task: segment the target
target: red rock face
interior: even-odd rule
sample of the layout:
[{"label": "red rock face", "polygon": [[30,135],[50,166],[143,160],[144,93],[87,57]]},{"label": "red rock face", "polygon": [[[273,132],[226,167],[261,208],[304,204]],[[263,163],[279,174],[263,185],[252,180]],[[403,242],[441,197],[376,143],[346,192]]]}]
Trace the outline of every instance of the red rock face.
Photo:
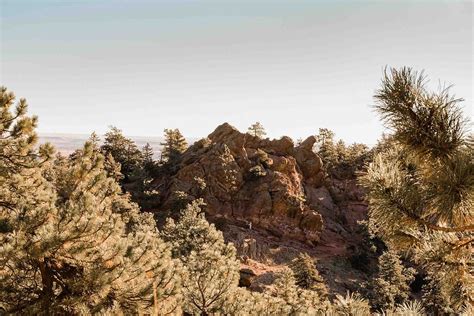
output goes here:
[{"label": "red rock face", "polygon": [[[275,235],[315,244],[319,240],[323,225],[323,220],[320,214],[307,204],[306,189],[321,187],[324,175],[320,157],[313,152],[312,148],[315,142],[315,137],[310,137],[297,147],[288,136],[277,140],[262,139],[242,133],[225,122],[206,138],[197,142],[186,151],[176,173],[169,178],[159,180],[158,186],[166,189],[163,202],[163,208],[170,208],[173,202],[171,193],[177,191],[185,192],[190,199],[202,197],[207,204],[206,211],[211,216],[216,218],[223,217],[230,220],[240,221],[252,227],[267,230]],[[205,189],[199,186],[203,179],[205,183]]]}]

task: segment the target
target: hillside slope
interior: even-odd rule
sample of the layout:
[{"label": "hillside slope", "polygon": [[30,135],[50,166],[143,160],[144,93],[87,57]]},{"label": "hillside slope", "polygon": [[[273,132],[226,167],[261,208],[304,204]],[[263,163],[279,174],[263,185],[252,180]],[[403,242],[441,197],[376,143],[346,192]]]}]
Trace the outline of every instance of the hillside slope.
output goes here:
[{"label": "hillside slope", "polygon": [[318,267],[333,292],[344,293],[347,289],[356,290],[365,276],[363,272],[356,269],[363,235],[357,222],[366,218],[367,206],[364,201],[364,195],[354,179],[332,180],[326,177],[321,159],[312,149],[316,139],[312,135],[296,146],[288,136],[277,140],[262,139],[241,132],[225,122],[206,138],[198,141],[183,154],[182,159],[171,174],[164,175],[154,180],[154,185],[161,193],[160,209],[172,214],[188,201],[202,197],[207,204],[205,208],[208,219],[224,232],[226,239],[236,245],[243,267],[252,270],[251,287],[258,290],[272,281],[274,272],[293,259],[300,252],[306,252],[318,261]]}]

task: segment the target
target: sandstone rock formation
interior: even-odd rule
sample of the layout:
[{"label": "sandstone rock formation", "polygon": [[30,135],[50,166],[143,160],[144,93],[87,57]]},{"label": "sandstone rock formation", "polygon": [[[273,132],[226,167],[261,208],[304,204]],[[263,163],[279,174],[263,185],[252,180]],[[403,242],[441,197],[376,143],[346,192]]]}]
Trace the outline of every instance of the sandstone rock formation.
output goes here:
[{"label": "sandstone rock formation", "polygon": [[290,137],[286,137],[276,140],[263,139],[241,132],[225,122],[206,138],[195,143],[185,152],[175,174],[165,178],[155,180],[162,193],[162,208],[171,209],[176,202],[176,195],[190,199],[203,198],[207,204],[206,213],[215,219],[221,218],[239,222],[251,229],[256,228],[265,230],[274,235],[314,244],[318,242],[323,228],[323,219],[317,209],[310,207],[306,200],[307,189],[321,187],[324,176],[321,159],[311,150],[316,140],[312,135],[296,147]]},{"label": "sandstone rock formation", "polygon": [[372,260],[362,251],[368,242],[358,222],[367,218],[367,205],[364,201],[364,190],[358,186],[356,178],[338,179],[326,177],[320,157],[312,151],[316,138],[311,136],[296,146],[288,136],[277,140],[262,139],[240,132],[225,122],[207,137],[195,143],[184,153],[180,162],[172,171],[156,179],[154,183],[161,196],[159,209],[168,216],[180,209],[189,201],[196,198],[203,198],[207,204],[206,217],[222,231],[225,239],[235,245],[241,264],[241,285],[256,291],[262,291],[273,282],[278,271],[301,253],[307,253],[318,261],[318,268],[329,287],[331,293],[343,294],[347,291],[357,291],[362,283],[369,277],[366,273],[357,269],[359,259]]}]

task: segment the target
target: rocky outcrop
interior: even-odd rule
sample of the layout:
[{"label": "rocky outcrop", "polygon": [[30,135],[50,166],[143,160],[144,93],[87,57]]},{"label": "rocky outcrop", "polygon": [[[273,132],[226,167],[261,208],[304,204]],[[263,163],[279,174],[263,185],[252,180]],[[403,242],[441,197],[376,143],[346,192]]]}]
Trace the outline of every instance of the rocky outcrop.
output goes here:
[{"label": "rocky outcrop", "polygon": [[[242,267],[240,274],[240,285],[255,291],[262,291],[272,284],[279,270],[288,264],[301,253],[306,253],[317,260],[317,267],[330,289],[331,293],[343,294],[347,291],[357,291],[369,276],[358,268],[358,260],[377,260],[368,257],[364,250],[367,246],[366,235],[359,225],[359,221],[367,219],[367,205],[364,199],[365,193],[354,178],[334,179],[324,174],[321,158],[312,150],[316,140],[312,135],[296,146],[288,136],[276,140],[262,139],[240,132],[228,124],[223,124],[207,137],[195,143],[184,153],[180,162],[171,172],[155,180],[155,185],[161,196],[160,209],[167,217],[183,207],[186,202],[196,198],[203,198],[207,204],[206,216],[224,235],[225,240],[234,244]],[[170,215],[166,210],[172,210]]]},{"label": "rocky outcrop", "polygon": [[176,203],[176,192],[180,192],[179,196],[186,196],[190,199],[203,198],[207,204],[206,211],[211,218],[222,218],[240,223],[250,229],[263,229],[276,236],[294,239],[312,244],[318,243],[323,226],[323,220],[320,213],[306,202],[306,187],[316,188],[321,186],[324,176],[320,157],[313,152],[312,148],[316,140],[312,135],[296,147],[290,137],[284,137],[276,140],[262,139],[241,132],[225,122],[206,138],[195,143],[185,152],[175,174],[167,178],[157,179],[155,183],[162,193],[162,208],[171,209]]},{"label": "rocky outcrop", "polygon": [[238,272],[240,273],[239,284],[240,287],[244,287],[249,288],[252,284],[256,276],[255,272],[251,269],[247,268],[243,268]]}]

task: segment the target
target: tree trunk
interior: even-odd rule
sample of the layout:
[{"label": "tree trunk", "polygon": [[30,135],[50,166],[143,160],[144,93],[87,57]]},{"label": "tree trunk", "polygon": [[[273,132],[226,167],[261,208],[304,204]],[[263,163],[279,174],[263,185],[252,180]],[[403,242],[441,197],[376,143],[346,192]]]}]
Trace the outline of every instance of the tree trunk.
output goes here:
[{"label": "tree trunk", "polygon": [[53,276],[50,269],[46,259],[41,260],[43,261],[39,261],[39,266],[41,274],[42,280],[42,286],[41,303],[43,312],[48,313],[50,308],[51,303],[53,296]]}]

